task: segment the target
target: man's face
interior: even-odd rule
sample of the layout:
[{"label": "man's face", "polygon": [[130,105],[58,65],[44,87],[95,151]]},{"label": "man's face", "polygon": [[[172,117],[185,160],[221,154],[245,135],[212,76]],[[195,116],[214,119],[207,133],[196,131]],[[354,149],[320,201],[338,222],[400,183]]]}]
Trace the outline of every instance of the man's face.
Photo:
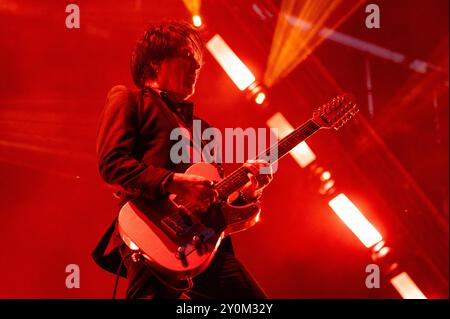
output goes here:
[{"label": "man's face", "polygon": [[172,99],[179,102],[187,99],[194,94],[195,88],[201,65],[201,57],[195,56],[194,52],[191,48],[187,47],[181,49],[179,54],[174,57],[171,57],[163,60],[160,65],[158,71],[155,81],[159,89],[166,91]]}]

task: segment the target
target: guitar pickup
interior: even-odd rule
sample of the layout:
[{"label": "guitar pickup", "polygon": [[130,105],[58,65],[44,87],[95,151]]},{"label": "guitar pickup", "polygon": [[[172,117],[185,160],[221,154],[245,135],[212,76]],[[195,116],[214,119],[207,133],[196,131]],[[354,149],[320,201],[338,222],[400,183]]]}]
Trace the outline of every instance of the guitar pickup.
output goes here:
[{"label": "guitar pickup", "polygon": [[190,231],[192,227],[192,223],[187,221],[185,216],[177,215],[175,216],[171,215],[162,219],[161,222],[165,227],[167,229],[172,233],[177,236],[182,236],[186,234]]}]

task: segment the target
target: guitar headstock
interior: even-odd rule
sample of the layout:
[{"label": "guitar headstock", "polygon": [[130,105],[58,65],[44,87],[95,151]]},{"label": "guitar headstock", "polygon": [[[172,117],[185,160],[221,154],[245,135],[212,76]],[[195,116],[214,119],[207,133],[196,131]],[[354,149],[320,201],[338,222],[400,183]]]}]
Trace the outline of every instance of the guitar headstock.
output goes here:
[{"label": "guitar headstock", "polygon": [[336,97],[331,100],[327,103],[318,108],[313,114],[313,121],[322,127],[329,128],[333,128],[337,130],[341,127],[356,114],[359,110],[356,104],[352,95],[348,94],[344,94]]}]

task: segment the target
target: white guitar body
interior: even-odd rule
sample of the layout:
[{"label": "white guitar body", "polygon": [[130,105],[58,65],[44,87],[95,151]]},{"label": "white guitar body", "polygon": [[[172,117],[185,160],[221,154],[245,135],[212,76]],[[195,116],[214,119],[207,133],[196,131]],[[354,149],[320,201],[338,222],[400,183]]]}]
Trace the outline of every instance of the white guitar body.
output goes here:
[{"label": "white guitar body", "polygon": [[[208,211],[199,213],[189,211],[182,205],[177,204],[173,198],[160,200],[149,201],[139,200],[132,200],[126,203],[120,211],[118,219],[118,229],[121,237],[130,249],[135,250],[140,253],[146,262],[164,276],[172,279],[179,280],[198,275],[209,265],[223,238],[227,235],[247,229],[258,222],[260,213],[260,203],[249,204],[244,206],[233,206],[227,201],[218,202],[212,205]],[[199,163],[192,165],[185,173],[202,176],[213,181],[221,181],[220,177],[215,166],[207,163]]]}]

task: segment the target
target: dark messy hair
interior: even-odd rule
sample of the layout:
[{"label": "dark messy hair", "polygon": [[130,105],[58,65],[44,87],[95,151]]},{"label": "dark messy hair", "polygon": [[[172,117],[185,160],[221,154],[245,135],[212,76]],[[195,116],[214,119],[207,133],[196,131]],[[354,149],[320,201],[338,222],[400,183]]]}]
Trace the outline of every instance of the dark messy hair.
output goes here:
[{"label": "dark messy hair", "polygon": [[143,87],[146,80],[150,78],[152,79],[156,77],[156,69],[160,62],[167,58],[177,56],[181,48],[188,46],[192,47],[195,55],[202,59],[204,44],[197,30],[189,23],[181,21],[167,21],[162,23],[150,26],[139,41],[136,44],[131,56],[130,67],[133,80],[138,87]]}]

